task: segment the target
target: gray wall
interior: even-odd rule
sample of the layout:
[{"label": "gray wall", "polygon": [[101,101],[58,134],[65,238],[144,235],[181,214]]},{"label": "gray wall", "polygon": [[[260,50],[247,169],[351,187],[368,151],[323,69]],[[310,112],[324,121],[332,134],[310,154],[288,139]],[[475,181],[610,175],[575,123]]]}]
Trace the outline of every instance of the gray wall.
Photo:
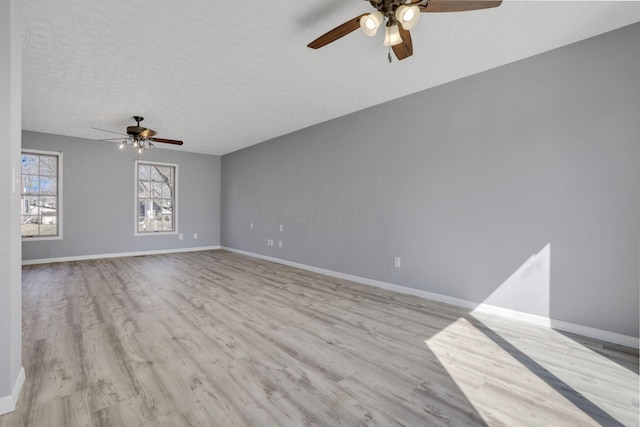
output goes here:
[{"label": "gray wall", "polygon": [[0,1],[0,138],[2,149],[0,156],[0,198],[4,207],[0,211],[0,414],[13,408],[13,402],[11,395],[21,368],[21,270],[20,266],[19,195],[13,191],[12,179],[14,171],[19,171],[20,163],[21,91],[20,28],[19,0]]},{"label": "gray wall", "polygon": [[[220,245],[220,157],[155,148],[140,155],[140,160],[146,160],[179,164],[178,181],[178,232],[184,234],[184,240],[180,241],[176,235],[134,237],[134,152],[117,150],[117,143],[97,141],[24,131],[22,144],[23,148],[57,151],[63,151],[63,240],[25,241],[23,245],[23,259],[27,260],[114,253],[216,246]],[[199,235],[197,240],[192,237],[195,232]]]},{"label": "gray wall", "polygon": [[[224,156],[222,160],[222,245],[234,248],[476,302],[498,302],[502,307],[638,337],[640,178],[640,23],[625,28],[343,117]],[[489,298],[513,273],[525,277],[545,268],[537,260],[548,256],[550,280],[522,282],[545,289],[517,289],[509,297]],[[402,268],[393,268],[393,256],[402,256]],[[276,239],[275,247],[266,247],[266,238]]]}]

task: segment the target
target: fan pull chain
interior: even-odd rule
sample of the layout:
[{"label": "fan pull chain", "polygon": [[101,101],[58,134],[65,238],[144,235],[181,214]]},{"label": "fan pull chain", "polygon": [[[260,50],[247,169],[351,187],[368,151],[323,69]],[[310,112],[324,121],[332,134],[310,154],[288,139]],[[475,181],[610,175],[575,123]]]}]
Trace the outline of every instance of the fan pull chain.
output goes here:
[{"label": "fan pull chain", "polygon": [[389,63],[392,63],[391,46],[389,46],[388,51],[388,59]]}]

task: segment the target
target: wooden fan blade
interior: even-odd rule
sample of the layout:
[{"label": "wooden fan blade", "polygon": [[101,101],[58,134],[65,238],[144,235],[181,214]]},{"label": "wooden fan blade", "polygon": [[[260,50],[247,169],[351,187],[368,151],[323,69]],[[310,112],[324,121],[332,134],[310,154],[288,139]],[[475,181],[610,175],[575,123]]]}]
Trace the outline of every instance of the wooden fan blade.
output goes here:
[{"label": "wooden fan blade", "polygon": [[183,145],[183,141],[177,140],[168,139],[160,138],[147,138],[151,141],[155,142],[171,144],[178,145]]},{"label": "wooden fan blade", "polygon": [[151,129],[147,129],[145,128],[144,130],[140,132],[139,136],[143,138],[148,139],[151,137],[152,137],[157,134],[157,132]]},{"label": "wooden fan blade", "polygon": [[326,33],[318,38],[307,45],[310,48],[317,49],[326,45],[352,32],[360,27],[360,18],[368,14],[362,14],[342,24]]},{"label": "wooden fan blade", "polygon": [[399,44],[391,47],[393,50],[398,60],[402,60],[412,55],[413,53],[413,48],[411,36],[409,30],[403,29],[402,25],[398,25],[400,35],[403,41],[403,42]]},{"label": "wooden fan blade", "polygon": [[120,137],[122,138],[112,138],[96,140],[99,141],[122,141],[127,139],[128,138],[124,138]]},{"label": "wooden fan blade", "polygon": [[425,8],[421,8],[421,12],[431,13],[432,12],[452,12],[467,11],[491,8],[498,7],[503,2],[499,0],[431,0]]},{"label": "wooden fan blade", "polygon": [[120,132],[116,132],[108,130],[98,128],[94,127],[91,128],[97,130],[111,133],[125,136],[126,137],[130,136],[128,135]]}]

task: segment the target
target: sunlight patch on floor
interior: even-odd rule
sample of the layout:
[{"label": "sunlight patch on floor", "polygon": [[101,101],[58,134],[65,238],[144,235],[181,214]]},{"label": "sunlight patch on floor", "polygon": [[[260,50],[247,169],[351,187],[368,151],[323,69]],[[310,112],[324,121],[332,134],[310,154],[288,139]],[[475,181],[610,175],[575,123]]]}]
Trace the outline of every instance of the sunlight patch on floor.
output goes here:
[{"label": "sunlight patch on floor", "polygon": [[[638,375],[626,367],[558,331],[531,326],[531,334],[524,333],[516,335],[499,326],[511,321],[475,313],[471,316],[480,321],[503,339],[540,366],[548,371],[564,383],[578,392],[595,405],[625,425],[638,425],[640,417],[638,413],[640,385]],[[636,357],[630,355],[629,361],[637,361]],[[604,344],[593,341],[595,346]],[[616,387],[610,387],[613,382]]]},{"label": "sunlight patch on floor", "polygon": [[[571,346],[562,339],[552,342],[551,352],[545,349],[545,356],[526,354],[527,348],[518,350],[501,345],[466,319],[462,317],[424,342],[426,344],[477,411],[489,425],[529,425],[533,426],[548,425],[579,425],[584,426],[599,425],[595,420],[574,404],[539,375],[544,369],[566,378],[577,377],[580,381],[571,386],[580,393],[587,392],[581,384],[590,384],[589,372],[593,369],[615,370],[613,362],[606,363],[598,358],[589,359],[590,350],[576,354],[575,343]],[[572,372],[578,363],[584,363],[585,368],[579,367],[582,374]],[[532,363],[522,363],[527,358],[543,360]],[[469,351],[469,342],[473,342],[477,351]],[[545,358],[553,361],[553,371],[547,364]],[[620,381],[626,381],[628,375],[624,375]],[[542,370],[535,363],[544,366]]]}]

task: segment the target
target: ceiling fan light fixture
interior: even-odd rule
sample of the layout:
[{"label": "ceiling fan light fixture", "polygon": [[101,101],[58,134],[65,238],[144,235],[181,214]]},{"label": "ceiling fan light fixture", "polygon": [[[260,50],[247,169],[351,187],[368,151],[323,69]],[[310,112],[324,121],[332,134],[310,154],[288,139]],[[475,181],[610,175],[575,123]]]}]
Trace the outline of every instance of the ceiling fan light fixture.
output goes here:
[{"label": "ceiling fan light fixture", "polygon": [[378,29],[382,23],[384,18],[383,14],[379,11],[363,16],[360,20],[360,26],[362,30],[366,35],[371,37],[375,35]]},{"label": "ceiling fan light fixture", "polygon": [[419,19],[420,15],[420,11],[418,7],[414,5],[400,5],[396,10],[395,15],[396,19],[404,29],[409,30],[415,27]]},{"label": "ceiling fan light fixture", "polygon": [[[179,145],[183,145],[183,141],[163,138],[155,138],[156,131],[149,129],[140,126],[140,122],[145,119],[140,116],[133,116],[134,120],[136,120],[136,126],[128,126],[126,130],[126,139],[123,139],[118,148],[121,150],[128,148],[139,153],[151,148],[155,146],[151,141],[167,144]],[[93,129],[118,134],[122,133],[93,127]],[[111,138],[104,141],[115,139],[120,139],[118,138]]]},{"label": "ceiling fan light fixture", "polygon": [[395,24],[391,24],[393,25],[388,25],[385,29],[385,37],[383,45],[386,46],[394,46],[399,44],[403,42],[403,39],[401,38],[398,26]]}]

